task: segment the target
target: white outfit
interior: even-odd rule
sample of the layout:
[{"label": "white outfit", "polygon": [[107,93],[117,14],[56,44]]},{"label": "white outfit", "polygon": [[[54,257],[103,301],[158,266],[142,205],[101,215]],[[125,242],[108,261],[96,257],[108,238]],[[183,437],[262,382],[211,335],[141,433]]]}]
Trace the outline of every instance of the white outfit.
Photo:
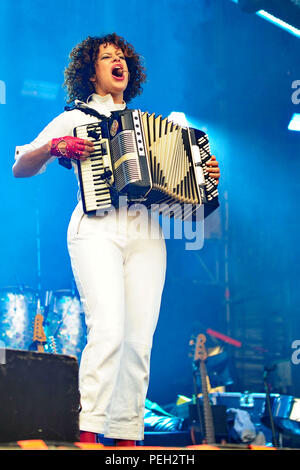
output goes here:
[{"label": "white outfit", "polygon": [[[165,277],[166,261],[165,243],[159,225],[154,238],[147,230],[137,230],[136,217],[130,216],[125,207],[104,216],[87,216],[83,211],[80,200],[72,215],[68,230],[68,247],[73,271],[85,313],[88,332],[88,340],[81,359],[79,381],[81,398],[80,429],[99,433],[111,438],[142,440],[144,436],[144,408],[149,379],[150,356],[153,336],[158,318]],[[96,117],[85,114],[79,110],[65,111],[52,121],[31,144],[16,148],[16,158],[27,151],[40,147],[53,138],[73,135],[73,128],[79,125],[98,121]],[[125,105],[115,105],[110,94],[103,97],[93,94],[87,105],[108,117],[113,110],[123,109]],[[150,216],[147,210],[138,220],[147,228]],[[152,230],[155,222],[151,217]]]}]

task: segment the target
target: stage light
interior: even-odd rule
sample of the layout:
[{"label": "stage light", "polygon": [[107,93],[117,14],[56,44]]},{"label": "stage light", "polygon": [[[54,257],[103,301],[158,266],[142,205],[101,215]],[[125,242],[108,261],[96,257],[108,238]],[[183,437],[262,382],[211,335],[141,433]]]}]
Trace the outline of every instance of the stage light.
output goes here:
[{"label": "stage light", "polygon": [[294,113],[290,122],[288,126],[288,129],[292,131],[300,131],[300,114],[298,113]]},{"label": "stage light", "polygon": [[297,37],[300,37],[300,0],[285,0],[285,3],[280,0],[230,0],[238,5],[243,12],[248,13],[253,13],[283,29]]},{"label": "stage light", "polygon": [[174,111],[169,114],[168,119],[169,120],[183,127],[188,127],[201,130],[205,132],[208,132],[207,126],[202,123],[201,123],[196,119],[192,117],[188,117],[182,112],[176,112]]},{"label": "stage light", "polygon": [[168,117],[169,120],[172,121],[177,124],[184,127],[189,127],[190,125],[187,119],[185,114],[182,112],[176,112],[174,111],[173,113],[172,111]]},{"label": "stage light", "polygon": [[272,15],[266,11],[262,10],[256,12],[257,15],[276,25],[294,35],[297,37],[300,37],[300,31],[299,29]]}]

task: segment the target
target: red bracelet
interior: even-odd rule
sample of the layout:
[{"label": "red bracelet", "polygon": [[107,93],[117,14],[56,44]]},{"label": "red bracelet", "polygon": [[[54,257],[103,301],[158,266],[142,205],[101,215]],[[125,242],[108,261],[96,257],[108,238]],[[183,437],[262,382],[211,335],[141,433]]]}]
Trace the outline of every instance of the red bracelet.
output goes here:
[{"label": "red bracelet", "polygon": [[[70,159],[75,158],[79,158],[83,152],[85,147],[84,140],[76,137],[66,136],[65,137],[57,138],[52,139],[50,149],[50,153],[52,156],[70,158]],[[66,146],[62,151],[59,147],[59,142],[65,142]]]}]

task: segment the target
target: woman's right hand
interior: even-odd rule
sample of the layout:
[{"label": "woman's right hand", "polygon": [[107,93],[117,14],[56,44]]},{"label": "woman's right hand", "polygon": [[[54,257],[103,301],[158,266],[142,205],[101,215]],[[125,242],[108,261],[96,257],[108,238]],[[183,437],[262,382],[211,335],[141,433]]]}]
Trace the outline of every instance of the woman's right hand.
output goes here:
[{"label": "woman's right hand", "polygon": [[51,156],[61,157],[80,160],[86,160],[94,150],[93,142],[79,138],[70,136],[66,136],[64,137],[56,138],[52,139],[49,143],[49,152]]}]

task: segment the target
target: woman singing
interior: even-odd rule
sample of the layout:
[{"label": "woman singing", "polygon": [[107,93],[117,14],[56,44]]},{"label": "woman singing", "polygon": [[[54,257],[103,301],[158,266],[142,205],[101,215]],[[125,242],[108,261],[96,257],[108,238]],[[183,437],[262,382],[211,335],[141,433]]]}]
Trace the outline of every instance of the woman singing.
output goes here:
[{"label": "woman singing", "polygon": [[[144,408],[149,379],[150,356],[153,336],[157,323],[165,277],[166,263],[165,242],[158,226],[160,236],[153,238],[137,231],[134,218],[130,217],[126,208],[116,209],[117,214],[126,218],[126,224],[117,223],[111,212],[99,217],[84,214],[81,200],[72,214],[68,230],[68,247],[73,271],[85,314],[87,329],[87,343],[80,362],[79,383],[81,400],[80,423],[80,440],[87,442],[96,442],[97,435],[102,434],[106,437],[115,439],[115,445],[133,445],[144,437]],[[140,57],[129,43],[114,33],[101,37],[89,37],[74,48],[70,55],[70,62],[65,71],[65,84],[68,94],[68,103],[74,102],[76,106],[59,115],[29,144],[16,148],[16,161],[13,167],[14,177],[29,177],[43,172],[48,164],[57,158],[72,160],[88,158],[94,148],[92,142],[74,137],[73,129],[78,126],[99,121],[99,115],[109,117],[112,111],[125,109],[128,102],[141,93],[142,85],[146,78]],[[210,175],[218,180],[220,175],[217,160],[212,156],[208,167]],[[151,224],[155,223],[151,217]]]}]

